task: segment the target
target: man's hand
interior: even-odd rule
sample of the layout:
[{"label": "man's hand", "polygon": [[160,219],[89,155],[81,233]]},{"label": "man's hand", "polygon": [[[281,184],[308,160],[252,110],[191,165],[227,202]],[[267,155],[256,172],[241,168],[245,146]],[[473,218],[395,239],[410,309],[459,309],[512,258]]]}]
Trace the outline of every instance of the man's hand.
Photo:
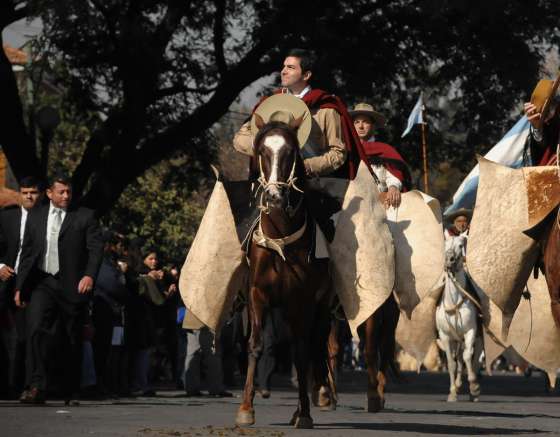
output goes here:
[{"label": "man's hand", "polygon": [[6,265],[4,265],[0,270],[0,280],[4,282],[8,281],[10,279],[14,276],[15,272],[12,268]]},{"label": "man's hand", "polygon": [[19,290],[16,290],[15,293],[14,299],[15,305],[19,308],[24,308],[26,305],[26,303],[21,300],[21,295]]},{"label": "man's hand", "polygon": [[529,102],[528,102],[524,104],[524,112],[532,126],[536,129],[539,127],[541,117],[541,113],[537,111],[537,107],[533,104]]},{"label": "man's hand", "polygon": [[401,202],[401,194],[399,190],[394,186],[391,186],[388,188],[387,201],[388,206],[392,206],[395,208],[399,207]]},{"label": "man's hand", "polygon": [[163,270],[151,270],[148,274],[151,278],[155,280],[159,280],[163,279],[164,274]]},{"label": "man's hand", "polygon": [[166,293],[164,294],[168,297],[171,296],[177,292],[177,285],[173,283],[173,284],[170,285]]},{"label": "man's hand", "polygon": [[78,285],[78,293],[81,294],[86,294],[92,291],[93,287],[93,280],[94,279],[89,276],[84,276],[80,281]]}]

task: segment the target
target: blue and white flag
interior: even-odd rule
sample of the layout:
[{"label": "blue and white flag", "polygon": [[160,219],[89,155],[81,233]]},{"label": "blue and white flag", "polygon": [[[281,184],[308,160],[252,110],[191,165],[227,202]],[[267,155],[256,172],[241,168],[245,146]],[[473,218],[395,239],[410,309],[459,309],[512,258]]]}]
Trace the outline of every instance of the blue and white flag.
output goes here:
[{"label": "blue and white flag", "polygon": [[423,112],[424,108],[423,99],[423,93],[421,93],[417,102],[413,109],[408,118],[408,123],[406,128],[401,137],[402,138],[407,135],[415,124],[423,124]]},{"label": "blue and white flag", "polygon": [[[521,168],[524,164],[524,151],[525,145],[530,129],[530,123],[524,115],[505,135],[484,157],[499,164],[513,168]],[[460,185],[453,197],[453,202],[445,211],[444,216],[462,208],[473,209],[476,198],[476,194],[479,178],[479,165],[477,164]]]}]

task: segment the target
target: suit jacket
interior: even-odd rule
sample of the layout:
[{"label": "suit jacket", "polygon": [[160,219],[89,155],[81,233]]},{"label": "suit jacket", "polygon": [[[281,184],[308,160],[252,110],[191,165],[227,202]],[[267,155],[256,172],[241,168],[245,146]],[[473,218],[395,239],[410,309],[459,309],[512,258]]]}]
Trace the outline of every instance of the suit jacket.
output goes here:
[{"label": "suit jacket", "polygon": [[[15,263],[20,245],[20,230],[22,215],[20,206],[13,206],[0,210],[0,264],[4,264],[14,268]],[[0,310],[4,308],[12,302],[12,294],[14,286],[14,279],[4,282],[0,280]]]},{"label": "suit jacket", "polygon": [[[59,282],[66,298],[75,303],[87,301],[89,295],[79,295],[78,290],[78,285],[83,276],[87,275],[95,280],[103,257],[103,244],[99,226],[92,210],[85,208],[68,209],[61,227],[58,242],[59,266]],[[24,239],[16,283],[16,289],[20,290],[22,300],[29,301],[33,289],[37,284],[46,254],[47,226],[49,203],[30,212],[27,219]]]}]

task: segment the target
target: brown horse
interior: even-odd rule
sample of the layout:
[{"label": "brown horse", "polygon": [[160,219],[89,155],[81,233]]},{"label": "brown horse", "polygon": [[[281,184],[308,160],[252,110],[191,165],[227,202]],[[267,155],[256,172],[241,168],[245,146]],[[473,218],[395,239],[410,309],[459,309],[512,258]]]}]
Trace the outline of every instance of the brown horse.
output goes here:
[{"label": "brown horse", "polygon": [[257,126],[259,130],[254,142],[255,160],[258,164],[262,189],[260,223],[254,232],[249,251],[250,265],[248,307],[251,333],[248,344],[249,354],[247,376],[242,401],[235,420],[238,425],[250,425],[256,423],[253,403],[255,392],[253,383],[256,364],[262,349],[261,329],[266,311],[273,307],[280,308],[290,330],[294,363],[297,371],[299,398],[299,403],[290,423],[299,428],[312,428],[307,377],[312,368],[316,384],[328,385],[327,341],[329,330],[329,312],[326,298],[329,285],[328,260],[316,260],[312,254],[314,222],[308,214],[305,198],[305,172],[295,131],[302,120],[292,120],[289,125],[279,122],[270,122],[266,125],[256,113]]},{"label": "brown horse", "polygon": [[[395,360],[396,341],[395,334],[400,314],[398,306],[392,293],[387,299],[358,329],[359,338],[364,341],[365,357],[368,375],[367,398],[366,411],[371,412],[377,412],[384,408],[385,401],[385,388],[388,370],[391,370],[395,376],[400,376]],[[337,325],[332,325],[328,342],[329,359],[331,368],[336,369],[339,349]]]},{"label": "brown horse", "polygon": [[551,301],[551,311],[555,322],[558,329],[560,329],[560,264],[558,260],[560,256],[560,211],[557,210],[550,216],[554,218],[548,226],[541,244],[543,251],[542,255],[544,271]]}]

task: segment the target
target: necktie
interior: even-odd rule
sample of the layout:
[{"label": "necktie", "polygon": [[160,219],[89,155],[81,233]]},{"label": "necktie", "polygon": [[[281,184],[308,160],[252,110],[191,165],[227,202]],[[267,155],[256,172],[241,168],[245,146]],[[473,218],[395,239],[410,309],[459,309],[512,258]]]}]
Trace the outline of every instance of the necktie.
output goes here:
[{"label": "necktie", "polygon": [[53,218],[49,236],[49,241],[47,259],[47,266],[46,271],[53,275],[57,274],[59,270],[58,243],[58,238],[62,222],[61,209],[53,209]]}]

